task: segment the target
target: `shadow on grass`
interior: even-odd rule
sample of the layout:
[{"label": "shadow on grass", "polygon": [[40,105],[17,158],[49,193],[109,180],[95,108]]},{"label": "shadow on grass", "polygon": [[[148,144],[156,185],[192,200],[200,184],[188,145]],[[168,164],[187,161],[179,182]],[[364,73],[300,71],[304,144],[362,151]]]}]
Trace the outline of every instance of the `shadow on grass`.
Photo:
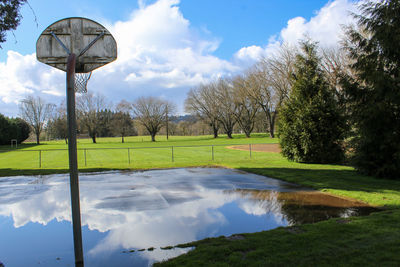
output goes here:
[{"label": "shadow on grass", "polygon": [[[45,175],[56,174],[69,173],[69,169],[64,168],[56,169],[22,169],[2,168],[4,169],[0,169],[0,180],[2,176],[3,177],[8,176],[31,175]],[[134,171],[130,168],[123,169],[119,168],[86,168],[84,169],[80,169],[79,172],[80,173],[100,172],[105,171],[112,171],[116,170],[121,171]]]},{"label": "shadow on grass", "polygon": [[380,179],[368,176],[362,175],[352,170],[325,170],[286,168],[248,168],[242,167],[241,170],[283,180],[294,183],[313,188],[318,190],[332,192],[341,195],[359,199],[374,205],[381,205],[390,208],[400,208],[400,181],[396,180]]},{"label": "shadow on grass", "polygon": [[23,149],[36,147],[37,146],[39,150],[40,146],[35,143],[30,143],[28,144],[18,144],[18,147],[16,148],[11,148],[10,145],[6,145],[0,146],[0,153],[9,152],[10,152]]}]

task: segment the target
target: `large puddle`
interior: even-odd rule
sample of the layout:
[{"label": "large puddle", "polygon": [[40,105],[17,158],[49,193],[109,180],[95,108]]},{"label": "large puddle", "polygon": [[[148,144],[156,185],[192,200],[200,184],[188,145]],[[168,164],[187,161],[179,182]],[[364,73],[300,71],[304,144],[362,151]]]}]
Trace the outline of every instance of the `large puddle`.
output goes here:
[{"label": "large puddle", "polygon": [[[375,209],[358,202],[352,202],[270,178],[227,169],[203,168],[190,168],[133,172],[115,172],[84,174],[80,175],[80,185],[83,241],[85,266],[144,266],[185,253],[189,249],[165,249],[166,247],[201,239],[208,237],[227,236],[237,233],[254,232],[290,225],[320,221],[329,218],[368,214]],[[10,177],[0,178],[0,261],[6,266],[74,266],[74,260],[68,175],[52,175],[40,177]]]}]

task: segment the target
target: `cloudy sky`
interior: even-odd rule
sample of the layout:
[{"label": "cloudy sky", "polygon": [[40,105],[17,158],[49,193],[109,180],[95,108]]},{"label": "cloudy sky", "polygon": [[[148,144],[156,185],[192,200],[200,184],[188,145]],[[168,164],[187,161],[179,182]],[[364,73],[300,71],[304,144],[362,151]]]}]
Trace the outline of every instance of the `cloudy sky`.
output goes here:
[{"label": "cloudy sky", "polygon": [[43,30],[55,21],[67,17],[80,16],[92,19],[104,25],[114,36],[118,45],[118,60],[93,72],[87,90],[104,95],[111,102],[116,104],[123,99],[132,101],[141,96],[157,96],[176,102],[180,113],[183,113],[183,103],[189,89],[201,83],[223,76],[235,75],[275,49],[282,42],[295,43],[306,35],[317,41],[324,46],[336,46],[342,35],[341,26],[352,22],[350,12],[355,10],[355,1],[351,0],[278,0],[141,0],[135,1],[113,0],[67,0],[52,1],[48,0],[29,0],[32,10],[26,4],[22,9],[23,19],[18,29],[12,33],[8,33],[6,43],[1,44],[0,55],[0,113],[9,116],[18,116],[18,101],[29,95],[39,96],[57,105],[65,99],[65,73],[38,62],[35,53],[37,39]]}]

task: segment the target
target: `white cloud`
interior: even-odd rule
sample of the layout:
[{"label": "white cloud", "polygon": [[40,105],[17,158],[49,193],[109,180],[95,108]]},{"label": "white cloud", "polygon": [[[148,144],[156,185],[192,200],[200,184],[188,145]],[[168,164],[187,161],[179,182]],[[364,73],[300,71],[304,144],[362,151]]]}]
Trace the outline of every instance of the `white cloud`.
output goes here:
[{"label": "white cloud", "polygon": [[[118,60],[95,71],[88,85],[88,90],[99,92],[116,103],[122,99],[132,100],[143,95],[157,95],[171,99],[181,104],[186,96],[186,92],[193,86],[211,79],[236,71],[240,69],[232,63],[212,55],[219,45],[218,39],[209,36],[203,38],[196,29],[191,28],[189,21],[183,17],[178,5],[180,0],[160,0],[147,6],[147,1],[140,0],[138,9],[133,12],[128,20],[115,22],[106,26],[112,33],[117,41],[118,47]],[[16,103],[28,94],[40,95],[54,103],[59,103],[65,93],[65,76],[62,72],[37,62],[34,54],[25,56],[13,51],[9,51],[7,62],[0,62],[0,113],[11,115],[9,110],[5,109],[6,103]]]},{"label": "white cloud", "polygon": [[252,46],[244,47],[239,50],[235,55],[236,59],[243,61],[248,61],[248,60],[253,62],[258,60],[264,56],[265,56],[265,49],[264,49],[259,46],[254,45]]},{"label": "white cloud", "polygon": [[235,54],[235,59],[241,62],[254,62],[261,56],[266,56],[269,54],[274,52],[280,43],[286,43],[290,45],[297,45],[299,41],[306,37],[318,42],[320,46],[328,47],[337,46],[339,43],[343,34],[342,26],[355,22],[351,15],[350,17],[350,12],[356,12],[356,4],[351,0],[336,0],[329,2],[322,8],[308,21],[302,17],[296,17],[289,20],[286,27],[282,29],[278,37],[274,37],[270,38],[269,42],[265,47],[255,46],[244,47]]},{"label": "white cloud", "polygon": [[336,46],[341,39],[343,34],[342,30],[342,26],[353,22],[352,16],[350,16],[350,12],[354,12],[356,7],[352,1],[348,0],[336,0],[329,3],[319,10],[316,15],[308,21],[301,17],[294,18],[288,21],[287,27],[282,30],[281,33],[282,40],[291,44],[297,43],[299,40],[304,39],[304,36],[308,36],[313,40],[319,42],[321,46]]},{"label": "white cloud", "polygon": [[57,86],[61,84],[59,79],[61,72],[54,70],[49,72],[47,68],[42,64],[37,62],[35,54],[23,56],[17,52],[12,51],[8,51],[7,56],[7,62],[0,62],[0,82],[1,80],[0,100],[6,103],[17,103],[19,99],[24,96],[42,91],[46,91],[54,95],[60,95],[61,92]]},{"label": "white cloud", "polygon": [[[218,58],[211,54],[218,46],[220,42],[215,39],[210,39],[201,38],[196,31],[190,27],[190,22],[184,18],[178,7],[179,1],[175,0],[160,0],[155,3],[147,6],[142,0],[139,10],[134,11],[128,21],[119,21],[109,27],[118,42],[119,54],[117,61],[95,73],[94,79],[98,78],[99,84],[106,80],[110,84],[118,84],[126,89],[126,98],[132,99],[144,94],[148,94],[150,89],[157,87],[159,91],[164,90],[166,95],[176,97],[177,93],[181,94],[180,89],[184,88],[187,90],[191,87],[215,77],[235,71],[240,69],[229,62]],[[115,73],[110,76],[110,72]]]}]

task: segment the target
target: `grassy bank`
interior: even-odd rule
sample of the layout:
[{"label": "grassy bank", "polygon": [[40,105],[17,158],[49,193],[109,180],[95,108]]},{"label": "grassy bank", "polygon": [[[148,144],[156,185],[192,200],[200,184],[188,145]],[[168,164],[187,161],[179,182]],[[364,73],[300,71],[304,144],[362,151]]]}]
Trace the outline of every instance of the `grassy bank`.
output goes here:
[{"label": "grassy bank", "polygon": [[304,185],[339,196],[357,199],[382,208],[384,211],[374,213],[368,216],[342,219],[333,219],[319,223],[277,228],[273,230],[250,234],[242,234],[235,238],[220,237],[207,239],[182,245],[182,247],[196,247],[191,252],[161,264],[161,266],[333,266],[399,266],[400,262],[400,193],[400,181],[378,179],[361,175],[350,168],[341,166],[298,164],[290,162],[286,162],[285,166],[278,166],[283,162],[277,162],[273,165],[252,162],[244,165],[227,165],[231,167]]},{"label": "grassy bank", "polygon": [[[244,234],[238,239],[229,240],[224,237],[199,241],[186,246],[196,246],[196,249],[165,264],[169,266],[211,266],[236,265],[240,266],[281,265],[294,265],[298,266],[315,265],[399,265],[400,237],[400,181],[378,179],[358,174],[352,167],[337,165],[301,164],[288,161],[278,153],[252,152],[228,149],[227,145],[234,144],[277,143],[279,140],[269,138],[264,135],[256,135],[250,139],[237,135],[233,140],[222,137],[214,140],[211,136],[195,137],[171,137],[168,141],[163,137],[159,137],[157,143],[150,142],[149,137],[131,137],[126,139],[127,143],[121,144],[119,138],[99,138],[97,144],[93,144],[88,140],[79,140],[78,145],[79,150],[78,154],[80,171],[98,171],[116,169],[139,169],[199,166],[218,166],[238,169],[288,181],[303,185],[336,195],[360,200],[373,205],[383,207],[386,211],[363,217],[344,219],[335,219],[315,224],[298,226],[251,234]],[[7,147],[2,147],[0,153],[0,175],[39,174],[67,172],[67,146],[62,142],[48,142],[39,146],[28,144],[15,151],[6,151]],[[38,149],[42,150],[42,167],[37,166]],[[128,162],[128,147],[131,154]],[[86,166],[83,158],[86,152]],[[172,162],[172,145],[174,157]]]},{"label": "grassy bank", "polygon": [[195,250],[164,263],[155,265],[168,266],[399,266],[400,260],[400,233],[399,228],[400,210],[378,212],[364,217],[354,217],[347,219],[334,219],[318,223],[284,228],[282,227],[269,231],[251,234],[242,234],[230,239],[222,237],[198,241],[182,246],[196,246]]}]

